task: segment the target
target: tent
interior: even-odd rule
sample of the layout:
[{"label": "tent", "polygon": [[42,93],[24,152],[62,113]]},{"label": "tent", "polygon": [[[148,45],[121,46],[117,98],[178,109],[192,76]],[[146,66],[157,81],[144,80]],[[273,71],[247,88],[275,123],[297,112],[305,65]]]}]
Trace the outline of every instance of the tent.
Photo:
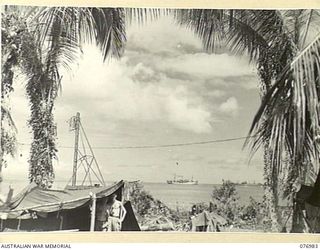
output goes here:
[{"label": "tent", "polygon": [[227,220],[222,217],[214,212],[208,213],[210,212],[204,211],[203,212],[192,217],[191,216],[191,220],[192,226],[191,231],[195,231],[206,232],[204,231],[210,232],[214,232],[219,231],[219,226],[223,226],[227,224]]},{"label": "tent", "polygon": [[168,219],[167,217],[163,216],[157,216],[159,217],[152,218],[148,218],[145,222],[143,226],[141,226],[141,230],[144,231],[174,231],[175,228],[174,227],[173,222]]},{"label": "tent", "polygon": [[301,232],[320,233],[320,197],[315,197],[318,199],[311,199],[315,201],[311,203],[310,198],[313,192],[313,187],[304,185],[301,185],[300,190],[296,194],[294,200],[294,210],[292,228],[291,232],[297,233]]},{"label": "tent", "polygon": [[[8,203],[2,205],[0,208],[1,230],[41,231],[71,230],[82,231],[86,231],[93,230],[96,216],[95,209],[98,202],[114,193],[117,194],[118,199],[121,200],[125,182],[121,181],[107,187],[94,187],[79,189],[71,189],[59,190],[43,189],[31,183]],[[128,212],[125,220],[135,221],[130,217],[135,216],[133,212]],[[137,231],[139,227],[135,223],[134,227]],[[125,227],[130,229],[130,224]]]},{"label": "tent", "polygon": [[122,224],[122,228],[121,231],[141,231],[137,220],[130,201],[127,201],[124,205],[125,208],[127,212],[126,216]]}]

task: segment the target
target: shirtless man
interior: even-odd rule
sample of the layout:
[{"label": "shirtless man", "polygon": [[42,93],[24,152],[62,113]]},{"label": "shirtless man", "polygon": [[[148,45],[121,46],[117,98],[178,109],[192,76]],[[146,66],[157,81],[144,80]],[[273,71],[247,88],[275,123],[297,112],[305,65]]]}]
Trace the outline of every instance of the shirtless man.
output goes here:
[{"label": "shirtless man", "polygon": [[109,231],[120,231],[121,229],[121,225],[125,217],[127,212],[122,203],[116,199],[117,197],[117,195],[116,194],[112,194],[109,199],[107,203],[107,213],[108,215],[106,224],[108,232]]}]

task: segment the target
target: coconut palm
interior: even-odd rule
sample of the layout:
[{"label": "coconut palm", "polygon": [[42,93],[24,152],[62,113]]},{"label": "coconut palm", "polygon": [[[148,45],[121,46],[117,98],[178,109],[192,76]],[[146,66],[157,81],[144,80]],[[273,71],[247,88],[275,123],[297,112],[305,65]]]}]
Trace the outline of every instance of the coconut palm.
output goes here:
[{"label": "coconut palm", "polygon": [[[61,82],[60,68],[69,69],[81,51],[82,43],[95,43],[100,49],[104,60],[110,57],[119,58],[123,53],[126,40],[125,21],[129,22],[134,18],[143,23],[148,18],[153,19],[159,15],[160,11],[155,9],[148,12],[144,9],[101,8],[88,7],[84,8],[72,7],[30,7],[6,6],[2,19],[7,21],[7,26],[1,31],[5,33],[12,27],[17,27],[12,38],[2,41],[3,45],[9,47],[14,43],[10,40],[15,41],[15,59],[13,66],[19,65],[22,71],[27,77],[26,90],[30,101],[31,113],[29,124],[32,129],[33,141],[31,146],[30,167],[30,181],[46,187],[50,186],[54,177],[52,159],[56,158],[55,135],[55,127],[53,115],[54,104]],[[4,76],[11,76],[8,86],[12,86],[13,72],[11,68],[5,69]],[[3,59],[2,66],[6,63]],[[2,84],[6,84],[3,79]]]},{"label": "coconut palm", "polygon": [[[120,8],[70,8],[66,7],[44,8],[25,8],[7,6],[1,20],[11,19],[8,26],[3,28],[3,33],[12,27],[12,20],[16,18],[17,31],[13,32],[15,37],[11,39],[19,42],[15,45],[20,52],[14,66],[19,65],[27,79],[26,86],[26,91],[29,98],[31,110],[31,117],[29,121],[33,136],[30,159],[30,181],[45,187],[50,187],[54,177],[52,161],[56,157],[55,136],[55,126],[53,116],[54,103],[61,81],[60,71],[62,67],[69,68],[81,50],[81,45],[85,42],[95,42],[100,48],[105,60],[109,56],[119,57],[122,53],[124,44],[126,40],[124,27],[124,9]],[[9,70],[3,75],[10,75]],[[6,40],[4,44],[8,43],[12,41]]]},{"label": "coconut palm", "polygon": [[[251,145],[254,153],[267,139],[267,148],[270,152],[269,159],[269,170],[270,176],[273,176],[273,180],[279,180],[279,176],[284,176],[282,185],[284,189],[284,195],[287,196],[295,190],[294,184],[298,182],[302,183],[306,180],[303,179],[304,175],[308,175],[314,178],[313,174],[318,170],[318,176],[315,182],[313,192],[308,203],[319,206],[318,200],[320,189],[319,154],[319,109],[319,84],[320,36],[318,35],[308,46],[304,48],[311,25],[315,24],[319,26],[318,12],[309,10],[308,17],[304,23],[300,18],[304,13],[300,10],[298,11],[288,11],[283,13],[286,26],[297,48],[294,59],[286,65],[282,71],[276,78],[273,85],[263,97],[261,106],[254,118],[252,126],[249,135],[255,135]],[[270,183],[275,187],[278,183]],[[307,167],[311,165],[312,169]]]},{"label": "coconut palm", "polygon": [[0,159],[0,183],[2,180],[2,175],[1,177],[2,168],[6,166],[6,159],[5,161],[7,155],[15,156],[16,148],[16,134],[17,130],[14,122],[11,115],[10,108],[8,100],[9,95],[13,90],[13,85],[12,87],[14,73],[13,68],[18,63],[18,58],[17,37],[13,34],[16,34],[14,25],[11,24],[16,22],[18,20],[14,20],[14,17],[7,18],[3,13],[2,16],[1,45],[1,74],[2,78],[1,85],[1,118],[0,122],[1,132]]},{"label": "coconut palm", "polygon": [[[40,171],[36,173],[37,180],[32,179],[32,170],[36,168],[31,168],[30,180],[35,181],[39,184],[50,183],[50,178],[52,178],[52,167],[48,164],[54,155],[54,139],[52,136],[50,122],[52,118],[48,112],[47,106],[53,102],[49,102],[55,95],[56,91],[54,91],[56,85],[53,71],[49,69],[50,63],[46,64],[47,61],[53,58],[51,54],[44,55],[41,48],[38,45],[33,34],[32,34],[23,18],[18,16],[16,11],[2,15],[2,35],[3,39],[2,44],[4,48],[13,48],[8,50],[9,55],[6,60],[2,60],[2,65],[8,65],[11,67],[4,67],[3,74],[5,77],[1,84],[7,88],[12,87],[13,81],[13,72],[12,68],[18,66],[27,78],[26,90],[30,99],[31,113],[31,118],[29,122],[33,130],[34,141],[32,146],[30,163],[33,161],[34,157],[33,153],[35,152],[34,148],[37,147],[41,154],[37,156],[37,167]],[[41,124],[47,124],[41,129]],[[9,91],[3,95],[8,96]],[[41,172],[43,177],[39,178]],[[43,145],[45,141],[48,145]]]},{"label": "coconut palm", "polygon": [[[287,176],[285,183],[285,193],[288,194],[292,192],[294,182],[298,180],[302,182],[301,178],[306,162],[312,163],[313,169],[310,171],[318,169],[318,173],[315,182],[313,192],[308,201],[311,205],[319,206],[320,182],[319,159],[319,139],[320,125],[319,115],[320,79],[319,75],[320,67],[320,35],[314,41],[295,58],[285,69],[275,82],[274,85],[265,96],[263,101],[255,117],[249,134],[256,134],[254,147],[258,147],[265,137],[269,137],[269,146],[271,153],[271,169],[277,175],[286,170]],[[290,156],[290,163],[284,166],[283,161],[286,154]]]},{"label": "coconut palm", "polygon": [[5,106],[5,104],[2,100],[1,107],[1,138],[0,159],[0,183],[2,182],[2,178],[1,174],[3,165],[5,168],[7,164],[7,163],[4,156],[9,155],[14,158],[16,151],[16,135],[17,129],[11,115],[10,111]]}]

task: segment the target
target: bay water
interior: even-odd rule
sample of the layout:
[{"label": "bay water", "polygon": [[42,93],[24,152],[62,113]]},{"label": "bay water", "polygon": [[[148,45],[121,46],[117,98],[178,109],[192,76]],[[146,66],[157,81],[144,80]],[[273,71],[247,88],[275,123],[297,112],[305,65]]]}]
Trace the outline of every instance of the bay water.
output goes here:
[{"label": "bay water", "polygon": [[[151,194],[154,198],[159,200],[166,204],[169,207],[173,209],[177,208],[190,209],[191,205],[195,203],[199,203],[203,202],[208,204],[211,199],[212,191],[220,186],[220,184],[209,184],[187,185],[181,185],[162,183],[158,183],[142,182],[145,190]],[[257,201],[261,202],[263,195],[263,187],[259,185],[236,185],[236,189],[239,197],[239,202],[241,205],[245,205],[249,203],[251,196]],[[9,184],[14,190],[14,195],[18,194],[22,189],[28,185],[28,181],[19,179],[5,179],[1,184],[1,189],[2,199],[4,199],[9,189]],[[68,181],[60,180],[56,180],[53,189],[64,189]]]}]

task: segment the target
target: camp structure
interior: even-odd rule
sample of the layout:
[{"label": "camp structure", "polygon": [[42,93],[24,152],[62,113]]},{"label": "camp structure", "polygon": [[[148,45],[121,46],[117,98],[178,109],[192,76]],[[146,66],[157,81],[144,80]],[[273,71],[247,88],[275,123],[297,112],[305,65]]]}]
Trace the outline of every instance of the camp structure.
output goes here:
[{"label": "camp structure", "polygon": [[141,231],[174,231],[174,227],[173,222],[164,216],[159,216],[155,218],[151,218],[147,221],[147,225],[142,225],[141,227]]},{"label": "camp structure", "polygon": [[[102,173],[87,136],[80,119],[80,114],[79,112],[69,120],[70,130],[75,132],[75,138],[73,168],[72,176],[65,188],[61,190],[45,189],[33,183],[30,184],[16,196],[12,198],[12,194],[13,190],[10,190],[6,202],[0,205],[0,231],[59,231],[63,230],[74,231],[89,231],[102,230],[96,225],[101,224],[101,219],[106,217],[105,212],[105,204],[107,200],[112,194],[116,194],[118,200],[122,201],[127,212],[121,227],[121,231],[140,231],[140,229],[130,202],[129,187],[128,182],[120,181],[107,187]],[[81,177],[79,170],[84,170]],[[83,147],[78,147],[80,143]]]},{"label": "camp structure", "polygon": [[291,232],[296,233],[300,233],[304,232],[311,233],[320,233],[320,192],[314,192],[314,187],[309,186],[305,185],[301,185],[300,190],[296,194],[294,200],[294,207],[293,211],[294,211],[292,224],[292,228]]},{"label": "camp structure", "polygon": [[200,213],[192,216],[191,219],[191,231],[200,232],[219,232],[221,226],[225,226],[227,224],[227,220],[225,219],[221,216],[214,212],[210,212],[204,211]]},{"label": "camp structure", "polygon": [[[32,183],[14,197],[9,202],[4,204],[0,207],[1,231],[59,231],[63,230],[70,231],[95,231],[96,218],[98,211],[98,206],[106,199],[113,194],[117,194],[117,199],[122,200],[125,182],[121,181],[110,186],[96,187],[81,189],[72,189],[58,190],[44,189]],[[131,206],[130,201],[124,202],[127,213],[122,225],[122,231],[140,231],[140,229]]]}]

